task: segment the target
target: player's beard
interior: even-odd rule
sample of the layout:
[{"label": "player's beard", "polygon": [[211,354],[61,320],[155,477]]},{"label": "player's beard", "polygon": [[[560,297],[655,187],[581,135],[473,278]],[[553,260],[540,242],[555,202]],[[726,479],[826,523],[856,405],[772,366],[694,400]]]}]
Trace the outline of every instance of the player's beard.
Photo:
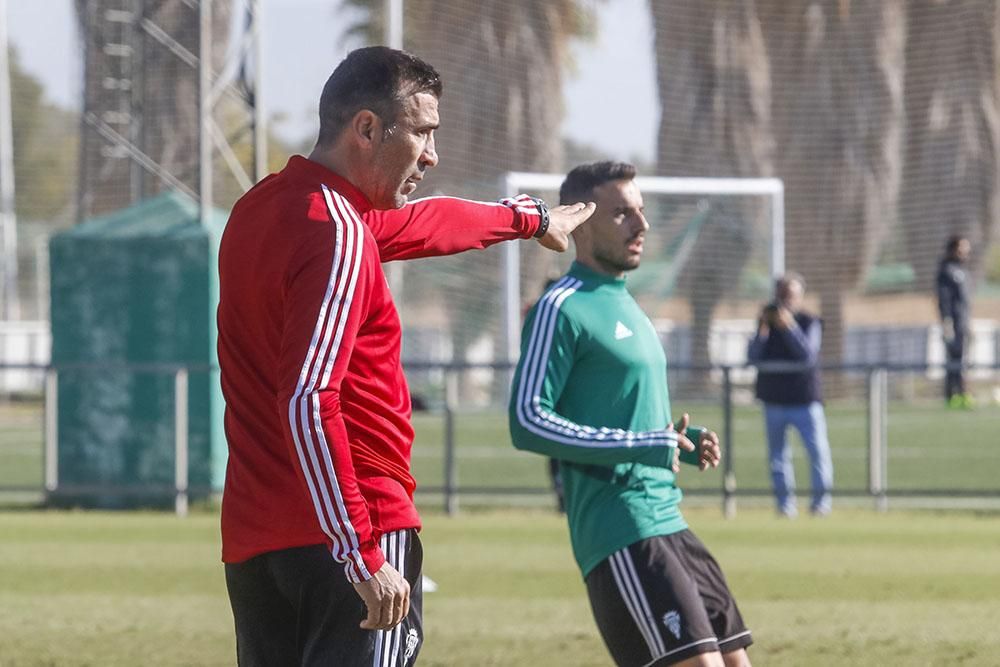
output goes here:
[{"label": "player's beard", "polygon": [[604,253],[595,253],[593,258],[607,270],[612,273],[627,272],[632,271],[638,268],[641,260],[641,255],[618,257],[612,257]]}]

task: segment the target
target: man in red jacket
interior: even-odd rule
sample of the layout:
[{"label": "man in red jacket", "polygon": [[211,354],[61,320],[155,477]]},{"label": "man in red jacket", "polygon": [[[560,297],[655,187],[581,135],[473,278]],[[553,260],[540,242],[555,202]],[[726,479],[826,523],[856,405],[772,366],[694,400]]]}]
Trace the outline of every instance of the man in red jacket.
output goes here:
[{"label": "man in red jacket", "polygon": [[379,46],[352,51],[330,76],[320,100],[320,137],[310,157],[293,156],[283,170],[266,178],[235,204],[220,248],[219,358],[226,404],[225,425],[230,454],[222,506],[223,561],[234,615],[239,665],[411,665],[421,645],[419,517],[413,503],[414,481],[410,473],[410,400],[400,361],[401,326],[380,264],[387,261],[449,254],[514,239],[535,237],[548,248],[565,250],[570,232],[594,211],[591,203],[548,209],[542,201],[522,196],[491,204],[441,197],[407,201],[428,168],[438,164],[434,143],[441,83],[433,68],[410,54]]}]

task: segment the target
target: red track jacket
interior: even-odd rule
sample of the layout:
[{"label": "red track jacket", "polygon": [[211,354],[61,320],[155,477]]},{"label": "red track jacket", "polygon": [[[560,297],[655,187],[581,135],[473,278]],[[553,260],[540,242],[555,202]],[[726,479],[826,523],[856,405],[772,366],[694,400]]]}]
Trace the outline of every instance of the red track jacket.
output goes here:
[{"label": "red track jacket", "polygon": [[439,196],[415,201],[398,210],[374,211],[362,193],[342,178],[307,158],[294,156],[282,171],[267,177],[236,203],[221,242],[218,352],[226,407],[225,424],[229,455],[222,507],[223,561],[239,562],[264,552],[325,542],[354,583],[369,579],[385,562],[377,541],[384,532],[421,526],[412,498],[415,484],[409,470],[413,435],[409,394],[402,370],[400,322],[380,262],[450,254],[510,239],[532,237],[539,223],[537,208],[522,196],[494,205]]}]

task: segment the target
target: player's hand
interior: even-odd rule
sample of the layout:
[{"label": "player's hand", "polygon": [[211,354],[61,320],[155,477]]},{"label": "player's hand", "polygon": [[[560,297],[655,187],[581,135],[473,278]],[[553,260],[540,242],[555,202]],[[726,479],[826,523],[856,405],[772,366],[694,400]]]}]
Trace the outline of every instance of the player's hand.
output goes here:
[{"label": "player's hand", "polygon": [[367,616],[360,624],[361,628],[367,630],[389,629],[400,623],[408,614],[410,603],[410,584],[386,561],[370,580],[353,585],[367,607]]},{"label": "player's hand", "polygon": [[776,316],[774,324],[775,327],[782,330],[786,330],[790,329],[796,325],[794,317],[789,309],[783,307],[779,307]]},{"label": "player's hand", "polygon": [[695,450],[695,445],[687,437],[685,432],[688,426],[690,421],[688,413],[684,413],[679,423],[675,426],[673,422],[668,425],[667,430],[676,430],[678,447],[674,450],[671,468],[676,473],[680,471],[679,460],[679,451],[682,449],[689,452]]},{"label": "player's hand", "polygon": [[718,437],[715,432],[706,429],[702,431],[699,441],[699,469],[703,471],[709,468],[716,468],[719,464],[721,460],[721,450]]},{"label": "player's hand", "polygon": [[545,235],[537,240],[541,245],[551,250],[562,252],[568,249],[570,233],[578,226],[591,217],[596,208],[596,204],[589,202],[557,206],[549,210],[549,226]]}]

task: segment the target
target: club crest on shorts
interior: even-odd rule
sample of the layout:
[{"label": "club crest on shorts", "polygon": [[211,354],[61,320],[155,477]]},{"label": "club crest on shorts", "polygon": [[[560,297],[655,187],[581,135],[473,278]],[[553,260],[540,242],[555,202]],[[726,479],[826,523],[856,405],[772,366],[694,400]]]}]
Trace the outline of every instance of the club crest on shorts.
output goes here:
[{"label": "club crest on shorts", "polygon": [[670,632],[678,639],[680,638],[681,630],[681,621],[679,613],[674,610],[672,610],[665,613],[662,618],[663,623]]},{"label": "club crest on shorts", "polygon": [[413,657],[419,642],[419,636],[417,630],[414,628],[410,628],[407,634],[405,647],[404,662],[409,660]]}]

